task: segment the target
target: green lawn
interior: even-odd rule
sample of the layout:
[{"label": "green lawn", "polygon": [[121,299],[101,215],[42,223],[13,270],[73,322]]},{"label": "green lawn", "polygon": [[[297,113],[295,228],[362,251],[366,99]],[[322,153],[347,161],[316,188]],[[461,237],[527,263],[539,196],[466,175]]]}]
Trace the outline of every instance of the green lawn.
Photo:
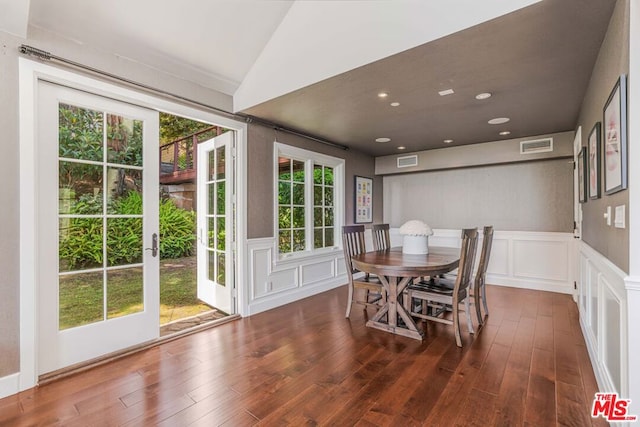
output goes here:
[{"label": "green lawn", "polygon": [[[196,298],[196,268],[195,257],[161,261],[160,276],[160,324],[187,317],[211,310],[209,306],[202,303]],[[103,316],[104,292],[102,284],[102,273],[89,273],[60,277],[60,329],[65,329],[102,320]],[[107,318],[115,318],[143,310],[142,299],[142,268],[137,268],[109,271],[107,281]]]}]

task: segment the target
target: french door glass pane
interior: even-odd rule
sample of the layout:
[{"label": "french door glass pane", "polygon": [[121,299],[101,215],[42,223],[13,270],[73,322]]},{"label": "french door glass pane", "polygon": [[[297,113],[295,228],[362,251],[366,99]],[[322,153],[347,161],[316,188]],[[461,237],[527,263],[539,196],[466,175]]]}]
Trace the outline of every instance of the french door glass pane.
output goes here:
[{"label": "french door glass pane", "polygon": [[82,270],[101,267],[103,266],[103,218],[83,218],[79,217],[65,218],[59,218],[59,271],[64,272]]},{"label": "french door glass pane", "polygon": [[107,114],[107,151],[108,155],[107,162],[112,163],[134,166],[142,166],[142,143],[143,137],[142,128],[143,122],[138,120],[134,120],[117,115]]},{"label": "french door glass pane", "polygon": [[106,245],[108,266],[121,266],[131,264],[142,263],[143,242],[142,228],[142,218],[107,218],[107,238]]},{"label": "french door glass pane", "polygon": [[103,161],[103,113],[85,108],[63,104],[59,104],[59,156],[63,158],[78,159],[94,161]]},{"label": "french door glass pane", "polygon": [[142,267],[133,267],[135,268],[115,269],[107,272],[107,318],[115,318],[143,311],[144,310],[143,295],[143,271]]},{"label": "french door glass pane", "polygon": [[218,256],[218,264],[217,279],[217,283],[222,286],[225,286],[226,279],[225,268],[225,254],[223,253],[219,253]]},{"label": "french door glass pane", "polygon": [[104,319],[104,300],[103,271],[97,272],[64,275],[59,276],[59,329],[62,330],[100,321]]},{"label": "french door glass pane", "polygon": [[208,251],[208,279],[211,281],[215,282],[216,280],[216,269],[217,255],[215,251]]},{"label": "french door glass pane", "polygon": [[101,214],[103,211],[102,194],[102,185],[103,167],[99,165],[65,161],[61,160],[59,163],[59,214]]},{"label": "french door glass pane", "polygon": [[137,169],[119,168],[107,167],[107,214],[140,215],[143,213],[142,197],[142,170]]}]

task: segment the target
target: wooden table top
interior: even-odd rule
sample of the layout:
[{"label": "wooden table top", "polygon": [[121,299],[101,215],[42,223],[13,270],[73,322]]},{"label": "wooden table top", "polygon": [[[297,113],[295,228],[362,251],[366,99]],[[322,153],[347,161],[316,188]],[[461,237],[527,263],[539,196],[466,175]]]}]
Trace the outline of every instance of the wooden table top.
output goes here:
[{"label": "wooden table top", "polygon": [[395,247],[385,251],[374,251],[363,253],[352,258],[354,265],[358,270],[379,275],[401,277],[412,277],[427,276],[445,273],[450,271],[458,267],[460,255],[460,249],[454,248],[430,246],[428,255],[407,254],[403,253],[401,247]]}]

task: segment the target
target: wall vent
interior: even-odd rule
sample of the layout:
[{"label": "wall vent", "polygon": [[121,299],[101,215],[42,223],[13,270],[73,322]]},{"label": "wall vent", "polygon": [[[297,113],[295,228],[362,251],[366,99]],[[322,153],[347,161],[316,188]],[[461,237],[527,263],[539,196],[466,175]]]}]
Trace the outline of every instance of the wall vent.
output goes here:
[{"label": "wall vent", "polygon": [[520,154],[533,154],[553,151],[553,138],[545,138],[536,140],[522,141],[520,143]]},{"label": "wall vent", "polygon": [[401,168],[417,166],[418,164],[418,159],[417,155],[409,155],[411,156],[406,156],[398,157],[397,160],[397,168]]}]

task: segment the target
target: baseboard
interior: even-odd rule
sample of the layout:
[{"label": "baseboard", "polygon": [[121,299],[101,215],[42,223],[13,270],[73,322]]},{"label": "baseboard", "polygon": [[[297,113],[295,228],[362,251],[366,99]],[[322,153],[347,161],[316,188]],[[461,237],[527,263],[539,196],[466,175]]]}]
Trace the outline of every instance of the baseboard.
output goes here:
[{"label": "baseboard", "polygon": [[572,285],[564,282],[558,283],[547,282],[543,280],[532,280],[512,278],[507,278],[497,275],[487,274],[486,283],[493,285],[511,287],[517,288],[560,293],[567,294],[573,294],[574,290]]},{"label": "baseboard", "polygon": [[16,373],[0,378],[0,399],[8,396],[13,395],[19,392],[19,379],[20,373]]}]

